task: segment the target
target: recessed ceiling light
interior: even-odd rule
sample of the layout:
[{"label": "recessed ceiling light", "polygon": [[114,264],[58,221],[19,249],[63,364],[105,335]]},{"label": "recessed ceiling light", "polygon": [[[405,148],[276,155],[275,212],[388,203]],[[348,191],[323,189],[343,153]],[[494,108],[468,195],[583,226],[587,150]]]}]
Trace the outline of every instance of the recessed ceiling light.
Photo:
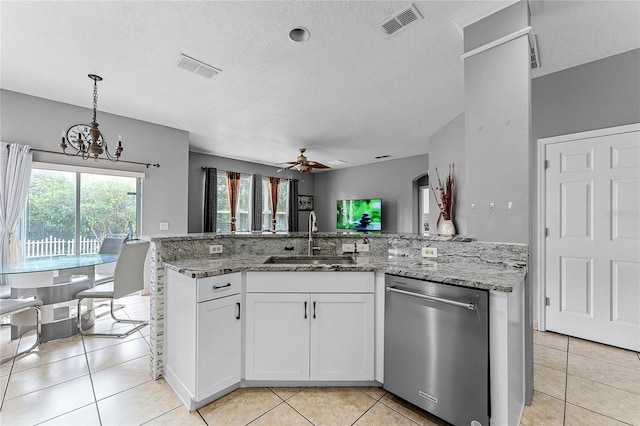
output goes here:
[{"label": "recessed ceiling light", "polygon": [[309,30],[303,27],[296,27],[292,29],[291,29],[289,33],[289,37],[292,41],[297,42],[304,42],[308,40],[310,36],[310,34]]}]

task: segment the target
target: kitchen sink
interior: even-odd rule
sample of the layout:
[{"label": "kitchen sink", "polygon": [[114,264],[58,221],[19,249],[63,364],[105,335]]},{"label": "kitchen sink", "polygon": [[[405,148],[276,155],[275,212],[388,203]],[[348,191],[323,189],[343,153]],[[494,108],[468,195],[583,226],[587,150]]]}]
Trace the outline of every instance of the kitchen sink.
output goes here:
[{"label": "kitchen sink", "polygon": [[312,264],[319,265],[317,264],[325,265],[342,264],[340,265],[349,264],[355,264],[356,262],[354,258],[350,256],[276,256],[272,256],[263,263],[266,264]]}]

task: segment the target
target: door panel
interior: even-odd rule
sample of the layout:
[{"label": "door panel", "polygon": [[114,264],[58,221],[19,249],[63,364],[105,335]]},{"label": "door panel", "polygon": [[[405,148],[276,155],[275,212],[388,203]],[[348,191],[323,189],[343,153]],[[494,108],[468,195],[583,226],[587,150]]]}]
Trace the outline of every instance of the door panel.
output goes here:
[{"label": "door panel", "polygon": [[636,127],[631,130],[611,130],[611,134],[602,131],[556,138],[545,145],[545,225],[548,229],[548,236],[545,240],[545,285],[548,302],[546,309],[546,329],[633,350],[640,350],[640,132]]},{"label": "door panel", "polygon": [[571,237],[576,238],[583,238],[591,240],[593,225],[592,221],[593,201],[593,182],[574,182],[561,184],[561,232],[563,238]]},{"label": "door panel", "polygon": [[592,259],[562,257],[561,262],[561,279],[560,288],[562,300],[561,312],[570,312],[576,314],[583,314],[591,317],[592,311],[591,307],[592,299],[592,274]]},{"label": "door panel", "polygon": [[640,210],[640,180],[612,180],[612,205],[610,210],[612,239],[626,239],[640,241],[640,220],[637,215]]},{"label": "door panel", "polygon": [[612,261],[612,297],[613,299],[611,320],[628,323],[630,325],[640,326],[640,310],[637,303],[640,299],[640,262],[628,262]]}]

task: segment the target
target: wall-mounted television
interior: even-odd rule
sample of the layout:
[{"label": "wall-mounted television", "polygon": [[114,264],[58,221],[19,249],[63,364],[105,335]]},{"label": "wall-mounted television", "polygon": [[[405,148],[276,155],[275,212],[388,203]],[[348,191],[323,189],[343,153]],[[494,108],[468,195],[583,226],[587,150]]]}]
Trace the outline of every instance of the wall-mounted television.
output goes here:
[{"label": "wall-mounted television", "polygon": [[382,200],[378,198],[372,199],[363,199],[341,200],[337,200],[337,218],[336,225],[337,229],[347,229],[359,231],[381,231]]}]

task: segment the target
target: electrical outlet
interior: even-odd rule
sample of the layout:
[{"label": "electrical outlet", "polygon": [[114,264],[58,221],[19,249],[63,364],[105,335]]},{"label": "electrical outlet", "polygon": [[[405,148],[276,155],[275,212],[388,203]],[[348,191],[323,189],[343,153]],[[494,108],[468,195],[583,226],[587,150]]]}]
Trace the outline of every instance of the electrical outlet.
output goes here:
[{"label": "electrical outlet", "polygon": [[165,231],[169,229],[169,223],[167,222],[160,222],[159,226],[159,230],[165,230]]},{"label": "electrical outlet", "polygon": [[363,243],[357,243],[356,246],[358,252],[369,252],[369,244]]},{"label": "electrical outlet", "polygon": [[223,246],[221,245],[210,245],[209,248],[210,251],[208,252],[211,254],[219,254],[223,252]]},{"label": "electrical outlet", "polygon": [[436,258],[437,256],[437,248],[435,247],[422,247],[422,256],[425,257],[432,258]]},{"label": "electrical outlet", "polygon": [[431,261],[423,261],[423,267],[425,270],[432,271],[437,271],[437,262]]},{"label": "electrical outlet", "polygon": [[349,243],[351,244],[342,244],[342,252],[345,253],[353,253],[355,250],[355,244]]}]

